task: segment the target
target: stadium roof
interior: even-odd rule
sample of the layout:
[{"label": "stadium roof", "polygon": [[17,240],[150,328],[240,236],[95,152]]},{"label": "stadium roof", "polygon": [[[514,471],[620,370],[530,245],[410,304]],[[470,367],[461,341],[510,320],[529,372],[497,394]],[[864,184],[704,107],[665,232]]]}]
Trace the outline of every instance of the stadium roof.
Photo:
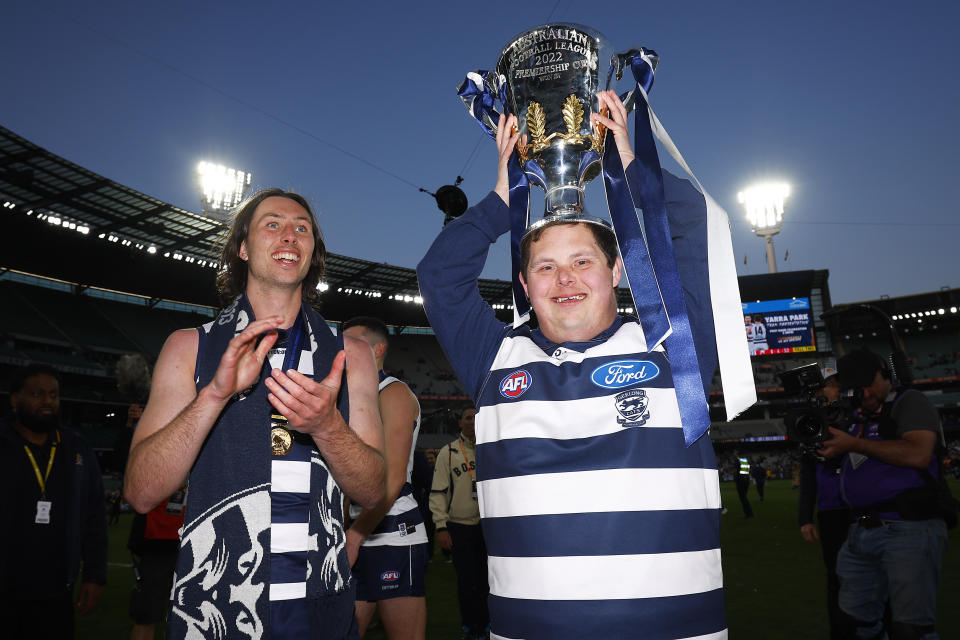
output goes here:
[{"label": "stadium roof", "polygon": [[[89,286],[95,286],[152,297],[213,306],[218,304],[213,286],[218,260],[218,248],[227,227],[223,222],[174,206],[122,185],[75,164],[34,144],[0,125],[0,202],[3,206],[2,267]],[[410,302],[419,292],[415,270],[329,253],[324,281],[330,287],[324,297],[324,306],[340,307],[334,299],[339,294],[369,298],[401,296],[398,301]],[[510,283],[496,280],[480,280],[480,293],[490,304],[510,305]],[[56,255],[38,256],[36,245],[57,247]],[[427,324],[410,317],[415,324]]]}]

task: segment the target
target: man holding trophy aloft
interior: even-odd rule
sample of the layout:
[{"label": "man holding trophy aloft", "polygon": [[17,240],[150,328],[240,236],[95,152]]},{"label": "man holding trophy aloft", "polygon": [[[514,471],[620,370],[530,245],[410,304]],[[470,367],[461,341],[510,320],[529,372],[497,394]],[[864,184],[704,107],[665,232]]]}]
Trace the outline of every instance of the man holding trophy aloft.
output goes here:
[{"label": "man holding trophy aloft", "polygon": [[[709,419],[705,395],[719,355],[729,418],[755,400],[726,214],[704,192],[660,169],[653,137],[675,150],[646,101],[658,60],[646,48],[616,55],[601,34],[580,25],[550,24],[519,34],[502,52],[495,71],[470,73],[459,94],[483,128],[495,138],[500,156],[495,191],[444,229],[418,267],[424,305],[439,341],[477,407],[477,486],[489,556],[491,637],[512,639],[605,637],[726,638],[719,543],[720,503],[716,463],[707,431]],[[515,322],[504,325],[481,298],[476,284],[490,245],[507,230],[512,234]],[[602,172],[613,224],[583,212],[584,184]],[[616,288],[626,274],[637,315],[618,315]],[[530,222],[530,182],[546,189],[546,210],[543,218]],[[607,88],[629,68],[638,83],[624,101]],[[628,108],[637,105],[635,145],[628,135]],[[533,330],[525,322],[531,306],[540,326]],[[504,114],[493,108],[499,98]]]}]

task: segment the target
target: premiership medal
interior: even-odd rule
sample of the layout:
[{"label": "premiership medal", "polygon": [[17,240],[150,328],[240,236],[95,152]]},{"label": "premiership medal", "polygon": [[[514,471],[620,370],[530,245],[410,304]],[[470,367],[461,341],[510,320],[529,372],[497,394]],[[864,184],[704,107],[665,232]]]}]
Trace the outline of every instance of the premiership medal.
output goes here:
[{"label": "premiership medal", "polygon": [[275,456],[282,456],[287,454],[292,447],[293,441],[293,437],[290,431],[287,427],[287,420],[284,416],[277,414],[271,414],[271,428],[270,433],[272,454]]}]

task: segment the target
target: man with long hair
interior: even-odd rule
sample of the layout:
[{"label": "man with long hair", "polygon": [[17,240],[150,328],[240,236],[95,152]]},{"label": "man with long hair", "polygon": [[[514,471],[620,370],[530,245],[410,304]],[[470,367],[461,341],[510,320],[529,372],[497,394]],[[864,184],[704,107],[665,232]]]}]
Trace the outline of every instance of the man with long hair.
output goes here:
[{"label": "man with long hair", "polygon": [[168,625],[169,637],[332,638],[354,637],[353,590],[343,528],[342,493],[364,507],[374,507],[385,495],[384,433],[377,409],[377,372],[369,345],[335,335],[310,305],[323,272],[325,248],[309,204],[299,195],[272,188],[259,192],[238,207],[224,248],[218,286],[225,308],[215,320],[199,328],[176,331],[167,340],[156,364],[150,397],[132,442],[125,482],[126,497],[138,512],[148,512],[187,481],[189,493]]}]

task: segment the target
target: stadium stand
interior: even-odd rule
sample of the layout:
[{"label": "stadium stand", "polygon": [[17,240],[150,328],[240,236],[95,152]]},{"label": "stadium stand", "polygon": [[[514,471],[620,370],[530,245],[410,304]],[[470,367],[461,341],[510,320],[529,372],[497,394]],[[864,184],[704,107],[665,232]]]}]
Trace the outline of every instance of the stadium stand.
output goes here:
[{"label": "stadium stand", "polygon": [[[7,378],[11,369],[32,360],[50,363],[70,375],[68,412],[77,423],[92,428],[118,428],[126,401],[116,390],[112,372],[119,354],[138,351],[153,362],[167,336],[175,329],[203,324],[213,316],[217,303],[213,283],[223,223],[167,204],[84,169],[0,127],[0,225],[0,363],[0,377]],[[320,301],[321,311],[333,324],[358,314],[382,317],[394,332],[390,370],[409,382],[420,399],[424,415],[420,446],[440,446],[456,432],[456,413],[469,401],[425,322],[414,270],[330,253]],[[797,400],[785,397],[777,373],[811,362],[823,363],[863,343],[882,353],[888,352],[887,328],[868,313],[843,314],[824,321],[819,315],[832,307],[826,270],[742,277],[740,281],[742,300],[769,300],[802,296],[810,299],[817,352],[758,356],[752,362],[760,401],[731,424],[725,422],[718,374],[711,383],[710,408],[715,422],[712,437],[719,442],[764,439],[784,444],[783,415]],[[940,407],[948,428],[960,430],[960,315],[960,290],[953,289],[858,303],[872,305],[892,317],[914,365],[918,386]],[[480,293],[505,322],[512,316],[509,281],[480,280]],[[30,237],[42,245],[63,247],[42,259],[22,246],[20,237]],[[620,290],[619,306],[628,311],[632,304],[627,290]]]}]

